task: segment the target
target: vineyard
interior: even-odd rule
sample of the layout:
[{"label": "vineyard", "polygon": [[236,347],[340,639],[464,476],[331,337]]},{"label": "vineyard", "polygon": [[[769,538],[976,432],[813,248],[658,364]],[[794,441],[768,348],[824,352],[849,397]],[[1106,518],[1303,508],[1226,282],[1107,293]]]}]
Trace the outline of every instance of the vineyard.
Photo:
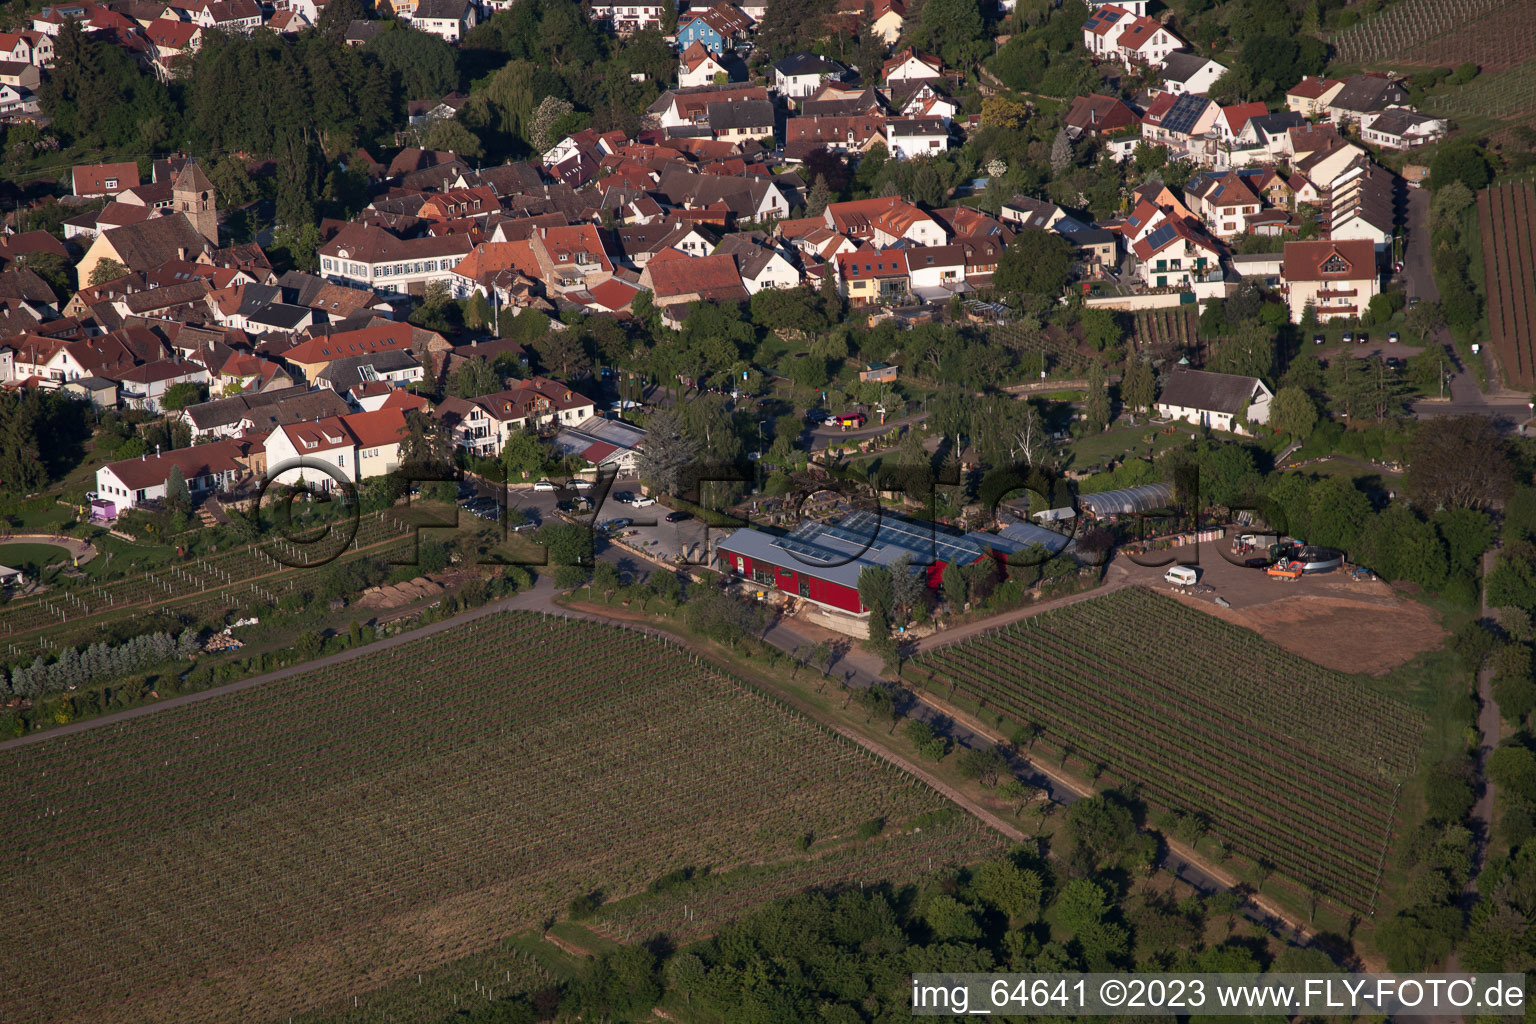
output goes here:
[{"label": "vineyard", "polygon": [[1425,105],[1429,112],[1438,116],[1460,117],[1481,116],[1504,120],[1520,119],[1529,122],[1536,117],[1536,59],[1530,59],[1506,71],[1480,76],[1469,84],[1453,91],[1431,94]]},{"label": "vineyard", "polygon": [[[206,557],[192,559],[114,581],[83,587],[51,590],[38,596],[12,601],[0,608],[0,659],[58,646],[84,638],[101,617],[129,614],[144,616],[159,608],[194,615],[257,601],[273,602],[300,589],[314,571],[293,566],[304,563],[306,548],[277,539],[268,543],[276,557],[259,545],[246,545]],[[405,528],[393,515],[379,514],[360,519],[352,547],[371,548],[403,537]]]},{"label": "vineyard", "polygon": [[[1378,13],[1339,33],[1332,41],[1339,61],[1347,63],[1365,63],[1400,58],[1425,42],[1503,6],[1513,6],[1522,0],[1467,0],[1400,0]],[[1434,60],[1437,65],[1447,60]]]},{"label": "vineyard", "polygon": [[[642,891],[659,876],[688,867],[713,875],[753,864],[783,866],[773,885],[698,894],[688,915],[720,920],[777,888],[917,871],[937,861],[979,860],[1001,849],[1001,839],[960,820],[929,829],[947,802],[915,779],[661,641],[624,629],[510,612],[318,672],[100,729],[1,752],[8,841],[0,851],[0,913],[6,921],[11,979],[0,994],[0,1019],[105,1022],[267,1020],[338,1003],[490,946],[563,910],[572,897],[600,889],[609,900]],[[875,818],[884,822],[876,838],[857,838]]]},{"label": "vineyard", "polygon": [[918,659],[933,687],[989,716],[1044,726],[1043,741],[1102,765],[1106,776],[1137,787],[1143,796],[1163,808],[1206,816],[1213,837],[1320,895],[1360,911],[1371,911],[1392,826],[1398,786],[1413,770],[1423,727],[1421,715],[1340,675],[1308,662],[1243,629],[1137,587],[1037,616],[977,640],[937,650]]},{"label": "vineyard", "polygon": [[1524,389],[1536,388],[1536,186],[1528,183],[1489,187],[1478,194],[1477,201],[1487,279],[1490,337],[1509,386]]},{"label": "vineyard", "polygon": [[1198,344],[1198,315],[1195,307],[1182,305],[1174,308],[1137,311],[1133,317],[1132,337],[1137,351],[1166,347],[1187,348]]},{"label": "vineyard", "polygon": [[1536,3],[1527,0],[1500,5],[1470,21],[1457,20],[1451,30],[1401,57],[1402,63],[1438,67],[1454,67],[1466,61],[1477,63],[1483,75],[1506,70],[1530,59],[1532,52],[1530,36],[1536,29]]}]

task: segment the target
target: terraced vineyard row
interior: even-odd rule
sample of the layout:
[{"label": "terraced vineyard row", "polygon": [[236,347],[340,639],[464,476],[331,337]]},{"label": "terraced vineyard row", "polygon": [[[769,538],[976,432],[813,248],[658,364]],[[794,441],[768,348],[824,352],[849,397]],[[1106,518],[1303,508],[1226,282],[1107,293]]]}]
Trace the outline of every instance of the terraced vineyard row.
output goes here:
[{"label": "terraced vineyard row", "polygon": [[1479,192],[1477,200],[1488,292],[1489,334],[1509,385],[1518,388],[1536,388],[1536,186],[1528,183],[1497,186]]},{"label": "terraced vineyard row", "polygon": [[[0,915],[6,919],[14,980],[0,994],[0,1019],[181,1022],[267,1019],[344,999],[476,950],[534,924],[591,888],[622,896],[677,868],[801,861],[800,836],[837,843],[876,815],[887,819],[889,835],[861,844],[870,861],[906,870],[904,824],[948,804],[914,779],[668,645],[629,631],[527,614],[506,614],[360,658],[335,671],[310,674],[102,729],[0,752],[8,840],[0,850]],[[807,884],[845,876],[846,863],[802,874]]]},{"label": "terraced vineyard row", "polygon": [[1390,836],[1396,788],[1413,770],[1424,724],[1421,715],[1338,674],[1310,663],[1238,627],[1137,587],[1023,621],[1002,631],[918,658],[937,688],[1020,725],[1031,721],[1045,726],[1045,741],[1101,763],[1118,780],[1137,783],[1148,798],[1164,807],[1207,815],[1213,833],[1246,855],[1352,909],[1370,910],[1384,846]]},{"label": "terraced vineyard row", "polygon": [[1400,0],[1339,34],[1332,40],[1339,60],[1352,63],[1366,63],[1400,56],[1438,35],[1510,2],[1510,0]]},{"label": "terraced vineyard row", "polygon": [[1448,117],[1466,117],[1479,116],[1505,120],[1521,118],[1530,124],[1536,116],[1536,57],[1502,72],[1481,76],[1468,85],[1454,91],[1431,94],[1425,104],[1431,114]]},{"label": "terraced vineyard row", "polygon": [[1181,306],[1176,308],[1138,311],[1133,317],[1133,340],[1137,350],[1142,350],[1151,345],[1174,345],[1187,348],[1198,341],[1198,318],[1194,307]]},{"label": "terraced vineyard row", "polygon": [[[136,608],[142,613],[161,606],[187,612],[221,603],[276,599],[296,591],[304,581],[302,573],[312,570],[293,568],[306,560],[305,547],[279,540],[259,545],[245,545],[209,556],[164,566],[152,571],[89,587],[66,587],[6,604],[0,613],[0,657],[59,645],[78,632],[83,620]],[[404,537],[402,523],[387,513],[362,518],[348,552]]]}]

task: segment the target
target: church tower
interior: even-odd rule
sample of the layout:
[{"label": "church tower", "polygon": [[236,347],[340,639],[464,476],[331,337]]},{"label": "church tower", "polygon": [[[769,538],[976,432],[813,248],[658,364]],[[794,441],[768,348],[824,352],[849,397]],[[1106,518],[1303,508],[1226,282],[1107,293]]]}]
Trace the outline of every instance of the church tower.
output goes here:
[{"label": "church tower", "polygon": [[184,215],[193,226],[216,248],[219,243],[216,198],[214,187],[210,180],[194,160],[189,159],[172,183],[173,209]]}]

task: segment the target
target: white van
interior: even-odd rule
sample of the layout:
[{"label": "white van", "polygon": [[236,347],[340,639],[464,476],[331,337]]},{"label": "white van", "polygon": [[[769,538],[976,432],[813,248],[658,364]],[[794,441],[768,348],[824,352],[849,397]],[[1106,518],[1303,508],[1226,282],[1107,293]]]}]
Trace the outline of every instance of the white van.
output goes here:
[{"label": "white van", "polygon": [[1197,583],[1199,576],[1199,569],[1187,566],[1174,566],[1167,570],[1164,577],[1165,581],[1180,586],[1191,586]]}]

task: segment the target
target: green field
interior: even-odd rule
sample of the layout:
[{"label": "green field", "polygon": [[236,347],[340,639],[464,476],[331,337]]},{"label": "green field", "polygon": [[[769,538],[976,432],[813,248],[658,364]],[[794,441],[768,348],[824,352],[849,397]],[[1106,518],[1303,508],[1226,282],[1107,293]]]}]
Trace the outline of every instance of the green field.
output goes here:
[{"label": "green field", "polygon": [[69,551],[62,547],[48,544],[27,542],[0,542],[0,563],[15,568],[21,568],[29,564],[36,566],[40,569],[62,562],[68,564],[72,557]]},{"label": "green field", "polygon": [[1423,714],[1342,674],[1319,667],[1245,630],[1137,586],[1029,619],[973,641],[939,649],[915,661],[931,688],[1009,729],[1033,722],[1043,727],[1043,743],[1103,768],[1104,783],[1129,785],[1158,807],[1207,820],[1209,832],[1237,852],[1332,901],[1359,911],[1371,910],[1393,826],[1399,786],[1412,776],[1424,733]]},{"label": "green field", "polygon": [[[13,973],[0,998],[0,1019],[102,1022],[271,1021],[353,1000],[536,928],[594,889],[607,901],[645,892],[658,878],[687,869],[714,894],[707,919],[723,921],[784,888],[920,872],[930,865],[980,860],[1001,850],[1001,839],[964,817],[947,821],[945,799],[898,770],[666,643],[616,628],[510,612],[310,674],[101,729],[1,751],[8,841],[0,852],[0,904]],[[646,921],[683,920],[664,904],[644,913]],[[753,865],[775,878],[772,885],[740,873]],[[874,839],[856,835],[878,819]]]}]

